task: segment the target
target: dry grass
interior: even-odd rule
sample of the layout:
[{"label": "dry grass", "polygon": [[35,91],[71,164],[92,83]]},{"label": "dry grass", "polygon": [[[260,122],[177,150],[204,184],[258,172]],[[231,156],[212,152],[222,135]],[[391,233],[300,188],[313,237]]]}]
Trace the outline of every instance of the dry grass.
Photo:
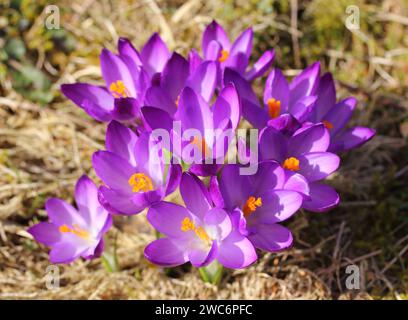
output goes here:
[{"label": "dry grass", "polygon": [[[58,95],[60,83],[79,81],[100,82],[100,74],[97,57],[102,47],[114,49],[118,36],[128,36],[138,48],[154,31],[159,31],[172,48],[184,53],[192,46],[199,47],[201,30],[214,17],[220,18],[235,37],[244,26],[254,23],[259,46],[269,43],[274,46],[280,41],[291,47],[293,41],[299,41],[301,48],[308,45],[296,30],[291,29],[290,16],[277,17],[275,12],[262,16],[250,10],[247,5],[236,7],[243,12],[239,19],[231,17],[220,2],[191,0],[184,3],[180,1],[127,1],[62,0],[56,2],[62,9],[61,26],[76,38],[76,50],[70,55],[51,55],[40,46],[34,48],[34,63],[39,69],[46,70],[52,79],[51,91],[55,96],[51,103],[44,106],[31,102],[13,90],[11,77],[1,81],[0,119],[0,299],[20,298],[41,299],[261,299],[404,298],[407,293],[407,250],[408,242],[406,181],[408,155],[402,122],[407,116],[408,103],[402,92],[408,87],[407,78],[400,80],[386,65],[367,82],[343,81],[339,84],[340,91],[352,90],[367,112],[357,115],[356,123],[373,126],[379,130],[379,136],[363,148],[344,157],[342,170],[331,179],[344,199],[343,205],[327,214],[302,213],[290,222],[296,241],[294,249],[278,254],[265,254],[255,266],[241,271],[227,271],[219,287],[202,283],[196,270],[185,267],[176,268],[169,273],[147,263],[142,254],[144,246],[154,238],[154,232],[147,224],[143,214],[132,218],[117,217],[111,236],[117,238],[120,272],[108,273],[99,261],[78,261],[68,266],[61,266],[61,287],[52,291],[45,288],[45,270],[49,264],[46,248],[36,244],[25,230],[29,226],[47,217],[42,207],[47,197],[55,196],[70,200],[76,179],[85,172],[95,179],[90,160],[93,151],[103,148],[105,125],[92,120],[70,102]],[[325,56],[327,67],[344,79],[341,69],[363,64],[370,70],[371,63],[364,57],[341,58],[329,50]],[[344,268],[351,263],[358,264],[363,272],[363,286],[361,291],[348,292],[344,285],[345,277]],[[38,16],[22,40],[28,43],[34,39],[42,27],[43,16]],[[283,61],[286,53],[292,59],[291,53],[278,48],[278,64],[295,66],[299,53],[297,49],[292,63]],[[408,48],[408,41],[397,46]],[[397,22],[405,30],[404,21]],[[18,69],[18,63],[10,61]]]}]

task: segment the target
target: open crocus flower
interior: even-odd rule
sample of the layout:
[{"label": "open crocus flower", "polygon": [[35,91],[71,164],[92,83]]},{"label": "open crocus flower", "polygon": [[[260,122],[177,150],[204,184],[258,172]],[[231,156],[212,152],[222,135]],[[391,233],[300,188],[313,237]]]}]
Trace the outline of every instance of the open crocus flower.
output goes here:
[{"label": "open crocus flower", "polygon": [[[203,176],[212,175],[216,173],[222,165],[224,158],[240,120],[241,108],[239,96],[233,84],[228,84],[222,90],[211,108],[201,95],[196,93],[191,87],[185,87],[182,91],[178,103],[178,110],[173,117],[169,114],[157,108],[147,107],[142,108],[142,113],[147,124],[153,129],[164,129],[168,132],[172,132],[172,141],[171,152],[176,155],[188,164],[192,164],[190,171],[198,175]],[[179,121],[181,127],[179,131],[173,130],[173,125],[175,121]]]},{"label": "open crocus flower", "polygon": [[50,255],[50,261],[53,263],[69,263],[80,257],[89,259],[100,256],[104,247],[103,235],[107,232],[112,223],[112,219],[110,215],[98,202],[98,190],[94,183],[86,176],[82,176],[77,182],[75,190],[75,198],[78,210],[61,199],[55,198],[48,199],[45,206],[50,222],[42,222],[31,227],[28,231],[37,241],[52,248]]},{"label": "open crocus flower", "polygon": [[203,34],[202,47],[204,59],[218,62],[222,70],[227,67],[235,70],[248,81],[251,81],[258,77],[262,76],[272,64],[274,57],[274,50],[269,50],[264,53],[248,72],[246,71],[251,55],[253,43],[253,32],[252,28],[248,28],[240,34],[233,44],[231,44],[225,31],[216,21],[214,21],[207,26]]},{"label": "open crocus flower", "polygon": [[154,33],[144,46],[140,54],[127,39],[121,38],[118,43],[118,48],[119,54],[115,54],[103,48],[100,59],[102,73],[106,86],[98,86],[86,83],[62,84],[61,90],[65,96],[87,112],[92,117],[100,121],[109,121],[113,120],[122,121],[127,121],[136,119],[136,122],[140,122],[140,106],[143,104],[146,90],[162,71],[170,56],[170,52],[158,34]]},{"label": "open crocus flower", "polygon": [[350,119],[357,102],[356,98],[350,97],[346,98],[336,103],[336,90],[332,75],[327,73],[321,77],[317,93],[317,100],[312,112],[308,116],[307,120],[313,123],[323,122],[329,131],[331,138],[331,143],[328,150],[332,152],[339,152],[355,148],[360,146],[372,138],[375,134],[375,130],[367,127],[354,127],[347,129],[346,126]]},{"label": "open crocus flower", "polygon": [[302,195],[295,191],[287,189],[295,184],[299,184],[299,188],[307,188],[307,182],[299,175],[293,175],[288,182],[285,172],[279,164],[273,161],[266,161],[259,163],[257,174],[251,175],[240,175],[240,166],[231,164],[224,167],[218,180],[218,184],[212,183],[211,193],[214,199],[221,199],[222,203],[215,201],[218,205],[227,209],[233,212],[232,216],[234,222],[238,227],[241,233],[247,236],[256,248],[272,252],[284,249],[291,245],[293,237],[290,231],[278,223],[284,221],[290,217],[301,207],[303,199]]},{"label": "open crocus flower", "polygon": [[276,119],[285,114],[289,114],[295,118],[298,122],[302,123],[306,120],[309,113],[311,112],[316,101],[315,93],[317,88],[320,69],[320,63],[314,63],[299,74],[289,84],[280,70],[275,67],[271,72],[268,77],[265,85],[263,101],[265,106],[261,106],[258,99],[251,86],[239,73],[233,70],[226,69],[224,75],[224,83],[234,83],[242,99],[243,117],[251,123],[255,127],[261,129],[265,127],[269,122]]},{"label": "open crocus flower", "polygon": [[92,160],[94,169],[99,178],[103,181],[104,185],[99,188],[102,203],[110,212],[115,213],[130,215],[138,213],[152,204],[158,202],[177,188],[181,174],[181,169],[180,165],[170,164],[167,169],[163,161],[160,143],[153,141],[150,135],[145,132],[138,137],[132,130],[117,122],[113,121],[108,126],[106,137],[106,145],[107,151],[99,151],[94,154]]},{"label": "open crocus flower", "polygon": [[180,98],[180,93],[185,86],[188,86],[200,95],[208,104],[213,96],[214,90],[216,86],[217,76],[217,67],[215,62],[209,61],[192,65],[179,54],[173,53],[171,57],[166,64],[162,73],[157,77],[157,81],[147,90],[145,98],[145,105],[155,107],[165,111],[172,116],[176,113]]},{"label": "open crocus flower", "polygon": [[279,162],[288,173],[293,172],[300,174],[307,179],[309,186],[309,194],[300,189],[295,189],[306,196],[302,206],[306,209],[317,212],[325,211],[337,205],[339,201],[339,197],[336,191],[329,186],[319,183],[332,173],[338,168],[340,161],[338,156],[327,151],[330,144],[330,137],[328,131],[322,123],[300,128],[290,138],[271,127],[267,127],[261,132],[259,140],[259,153],[262,160],[270,159]]},{"label": "open crocus flower", "polygon": [[145,248],[145,257],[152,263],[167,267],[180,265],[189,261],[194,267],[202,267],[216,260],[225,267],[236,269],[246,267],[256,261],[257,257],[255,250],[250,241],[235,228],[228,213],[224,209],[212,207],[211,199],[207,188],[194,174],[184,173],[180,185],[180,191],[186,207],[167,202],[161,202],[151,207],[147,214],[147,219],[156,230],[162,233],[165,237],[154,241]]}]

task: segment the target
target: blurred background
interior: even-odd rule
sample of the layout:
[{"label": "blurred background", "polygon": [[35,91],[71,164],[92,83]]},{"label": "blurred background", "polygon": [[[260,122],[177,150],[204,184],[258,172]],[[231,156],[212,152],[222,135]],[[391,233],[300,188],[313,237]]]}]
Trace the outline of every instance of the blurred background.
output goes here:
[{"label": "blurred background", "polygon": [[[91,0],[0,0],[0,299],[26,298],[93,299],[289,299],[408,299],[408,145],[408,0],[365,1],[361,0],[254,1],[250,0],[229,1]],[[60,284],[58,288],[46,289],[46,271],[49,264],[46,248],[37,244],[26,231],[27,227],[47,217],[43,208],[45,199],[53,195],[72,201],[72,192],[77,178],[86,173],[95,178],[90,161],[93,151],[104,148],[105,125],[92,120],[81,110],[62,96],[59,90],[60,84],[75,81],[100,83],[101,79],[98,56],[103,46],[115,51],[118,36],[130,37],[137,49],[157,30],[171,48],[185,55],[191,47],[200,48],[202,30],[214,19],[218,20],[233,38],[250,25],[255,30],[254,59],[264,50],[272,47],[277,51],[274,65],[283,68],[288,76],[293,76],[302,68],[317,60],[321,62],[323,71],[332,71],[336,80],[338,99],[353,94],[359,101],[353,123],[377,129],[377,136],[363,147],[343,155],[341,169],[331,177],[330,184],[337,189],[342,199],[340,206],[326,213],[301,212],[287,223],[294,232],[295,242],[291,250],[276,254],[263,254],[259,263],[245,270],[225,272],[222,282],[218,286],[202,283],[197,270],[187,266],[166,270],[152,266],[143,257],[143,247],[155,237],[143,214],[132,218],[117,217],[110,235],[112,244],[116,244],[120,271],[111,272],[99,261],[77,261],[71,265],[59,267]],[[347,290],[347,265],[357,265],[361,273],[360,290]],[[60,16],[60,29],[48,29],[43,26],[50,13],[47,5],[55,5]],[[345,27],[345,21],[356,9],[359,14],[359,29],[350,30]],[[264,78],[255,84],[261,93]]]}]

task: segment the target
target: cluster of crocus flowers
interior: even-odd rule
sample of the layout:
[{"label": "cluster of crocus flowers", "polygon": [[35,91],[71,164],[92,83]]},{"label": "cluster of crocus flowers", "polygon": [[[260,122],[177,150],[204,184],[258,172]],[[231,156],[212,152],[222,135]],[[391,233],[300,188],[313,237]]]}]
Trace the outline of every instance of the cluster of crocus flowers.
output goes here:
[{"label": "cluster of crocus flowers", "polygon": [[[167,267],[177,266],[188,262],[197,267],[206,266],[215,261],[228,268],[244,268],[254,263],[260,251],[276,252],[290,247],[293,241],[291,231],[281,224],[302,209],[314,212],[328,211],[339,203],[339,194],[323,180],[338,169],[341,160],[336,153],[358,147],[373,137],[376,132],[368,127],[347,127],[357,100],[350,97],[337,102],[334,81],[330,74],[320,75],[320,63],[313,63],[289,82],[278,68],[273,68],[266,78],[263,97],[259,100],[251,81],[264,75],[272,66],[275,51],[268,50],[249,68],[253,42],[253,32],[251,28],[244,31],[232,44],[223,28],[215,20],[204,30],[201,55],[193,48],[186,57],[170,51],[158,34],[154,34],[139,52],[127,39],[119,39],[117,54],[104,49],[100,58],[105,87],[83,83],[63,84],[63,94],[97,120],[107,123],[105,150],[96,151],[92,158],[93,167],[101,182],[98,188],[88,177],[82,177],[77,184],[75,195],[78,210],[60,199],[49,199],[46,208],[50,220],[31,227],[29,231],[37,241],[52,247],[50,258],[54,263],[68,263],[79,257],[90,258],[99,256],[103,249],[103,236],[110,227],[113,215],[132,215],[147,211],[147,220],[161,236],[146,247],[144,256],[152,263]],[[244,162],[227,163],[229,149],[235,145],[243,146],[245,155],[252,148],[238,139],[236,144],[230,142],[244,119],[259,131],[256,147],[256,170],[250,174],[243,174]],[[179,188],[184,205],[168,202],[165,198]],[[199,153],[193,164],[187,161],[192,150]],[[158,138],[157,131],[170,133],[168,141]]]}]

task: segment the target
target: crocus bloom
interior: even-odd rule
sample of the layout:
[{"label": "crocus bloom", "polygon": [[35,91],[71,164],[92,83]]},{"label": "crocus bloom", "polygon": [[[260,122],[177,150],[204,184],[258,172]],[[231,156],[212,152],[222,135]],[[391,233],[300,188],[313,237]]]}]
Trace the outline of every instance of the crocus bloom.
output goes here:
[{"label": "crocus bloom", "polygon": [[259,150],[261,159],[271,159],[279,162],[288,173],[292,172],[299,173],[308,180],[310,190],[308,194],[301,190],[297,190],[307,196],[303,204],[303,208],[318,212],[327,210],[338,204],[339,197],[336,191],[332,188],[319,182],[324,179],[332,173],[338,168],[340,161],[339,157],[333,153],[327,152],[330,142],[330,137],[328,131],[323,124],[316,124],[298,129],[290,138],[271,127],[267,127],[261,132],[259,140]]},{"label": "crocus bloom", "polygon": [[177,188],[181,174],[181,167],[178,165],[170,164],[167,171],[162,158],[160,144],[152,140],[150,134],[144,133],[138,136],[131,130],[118,122],[112,121],[108,127],[106,137],[106,145],[107,151],[99,151],[94,154],[92,160],[94,169],[99,178],[103,181],[104,185],[99,188],[102,203],[110,212],[130,215],[138,213],[152,204],[159,201],[172,192]]},{"label": "crocus bloom", "polygon": [[211,100],[216,85],[217,77],[217,68],[215,62],[208,61],[191,66],[187,60],[177,53],[173,53],[171,57],[166,64],[162,73],[157,77],[157,81],[147,90],[145,98],[145,105],[158,108],[164,110],[172,116],[176,113],[180,98],[180,93],[185,86],[189,86],[207,102]]},{"label": "crocus bloom", "polygon": [[167,202],[161,202],[152,206],[147,213],[147,219],[154,228],[165,236],[149,244],[145,249],[145,257],[153,263],[168,267],[180,265],[190,261],[193,266],[200,267],[207,265],[217,259],[223,266],[236,269],[246,267],[256,261],[257,257],[255,250],[250,241],[235,228],[228,213],[224,209],[212,207],[211,199],[208,191],[204,184],[193,174],[183,173],[180,185],[180,191],[186,207]]},{"label": "crocus bloom", "polygon": [[307,188],[307,184],[303,177],[297,174],[292,176],[290,180],[287,179],[284,171],[278,163],[274,161],[265,161],[259,163],[257,173],[253,175],[240,175],[240,165],[229,164],[225,166],[222,170],[218,181],[211,184],[211,193],[217,205],[225,208],[233,212],[232,216],[234,222],[238,227],[241,233],[247,236],[254,246],[260,249],[272,252],[284,249],[291,245],[293,239],[290,231],[278,223],[284,221],[290,217],[301,207],[303,198],[301,194],[289,189],[294,185],[298,185],[303,188]]},{"label": "crocus bloom", "polygon": [[320,69],[320,63],[314,63],[299,74],[289,84],[280,70],[275,67],[270,73],[265,84],[263,100],[265,105],[261,106],[258,99],[251,86],[240,74],[233,70],[227,69],[224,74],[224,83],[234,83],[242,99],[243,113],[243,117],[251,123],[255,127],[261,129],[266,126],[268,122],[285,114],[290,114],[300,123],[304,122],[311,111],[316,101],[315,93],[317,88]]},{"label": "crocus bloom", "polygon": [[[178,103],[178,110],[173,116],[157,108],[147,107],[142,108],[142,112],[147,124],[153,129],[161,128],[173,133],[172,148],[172,152],[188,163],[191,156],[194,163],[190,170],[199,175],[208,175],[215,174],[221,166],[229,144],[224,142],[226,137],[230,143],[232,141],[233,135],[240,121],[241,108],[239,96],[233,84],[228,84],[221,91],[211,108],[201,95],[196,93],[192,88],[186,87],[182,90]],[[173,127],[174,121],[180,121],[180,132],[174,132]],[[185,138],[185,133],[193,133],[193,129],[197,136]],[[186,151],[192,151],[192,155]]]},{"label": "crocus bloom", "polygon": [[114,54],[107,49],[103,49],[100,58],[102,74],[106,84],[106,87],[83,83],[65,84],[60,87],[64,95],[86,111],[90,116],[100,121],[109,121],[113,120],[122,121],[127,121],[135,119],[140,123],[140,106],[143,104],[146,90],[162,71],[170,57],[170,52],[158,34],[154,33],[144,46],[140,54],[127,39],[121,38],[118,43],[118,55]]},{"label": "crocus bloom", "polygon": [[86,176],[82,176],[77,182],[75,190],[75,198],[78,209],[75,208],[61,199],[55,198],[48,199],[45,206],[50,222],[42,222],[31,227],[28,231],[37,241],[52,248],[50,255],[50,261],[53,263],[69,263],[80,257],[89,259],[100,256],[103,250],[104,246],[103,236],[110,227],[112,223],[112,219],[110,215],[98,202],[98,190],[94,183]]},{"label": "crocus bloom", "polygon": [[335,85],[331,73],[327,73],[321,77],[317,93],[317,100],[312,112],[308,115],[307,120],[313,123],[322,122],[329,130],[331,138],[331,143],[328,150],[332,152],[339,152],[355,148],[360,146],[372,138],[375,134],[375,130],[367,127],[354,127],[347,129],[346,126],[350,119],[357,102],[356,98],[350,97],[346,98],[336,103],[336,94]]},{"label": "crocus bloom", "polygon": [[272,64],[274,56],[274,50],[269,50],[265,52],[253,66],[250,70],[246,71],[251,55],[253,43],[253,31],[251,27],[242,32],[235,41],[231,44],[225,31],[216,21],[214,21],[207,26],[203,34],[202,44],[202,48],[205,60],[218,61],[222,70],[227,67],[235,70],[248,81],[251,81],[258,77],[262,76]]}]

